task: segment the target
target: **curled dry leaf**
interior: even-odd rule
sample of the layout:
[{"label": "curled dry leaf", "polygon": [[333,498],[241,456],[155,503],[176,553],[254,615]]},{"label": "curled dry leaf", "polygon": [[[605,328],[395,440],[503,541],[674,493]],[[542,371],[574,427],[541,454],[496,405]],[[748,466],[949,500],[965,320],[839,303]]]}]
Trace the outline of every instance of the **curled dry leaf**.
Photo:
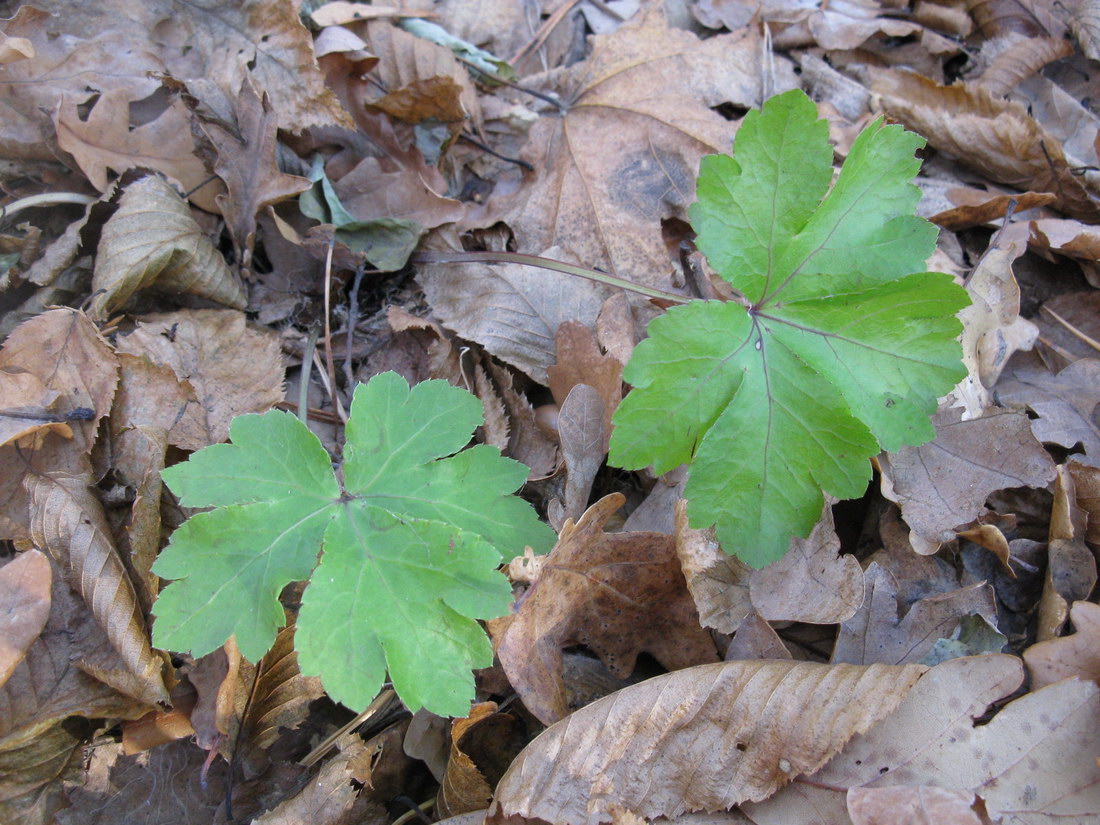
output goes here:
[{"label": "curled dry leaf", "polygon": [[149,287],[196,295],[227,306],[243,309],[247,303],[244,290],[219,253],[194,220],[186,204],[168,183],[158,176],[148,176],[132,183],[121,197],[118,208],[103,228],[93,271],[91,315],[101,320],[123,305],[138,291]]},{"label": "curled dry leaf", "polygon": [[50,612],[52,575],[48,560],[40,551],[32,549],[17,557],[0,568],[0,686],[6,682],[19,663],[23,661],[29,648],[38,638],[46,624]]},{"label": "curled dry leaf", "polygon": [[1100,207],[1071,169],[1059,141],[1048,133],[1020,104],[1004,100],[977,86],[964,84],[943,86],[912,72],[890,69],[872,69],[872,90],[880,95],[885,111],[913,130],[927,137],[929,144],[958,158],[997,182],[1021,189],[1055,194],[1057,209],[1071,216],[1092,223],[1100,221]]},{"label": "curled dry leaf", "polygon": [[992,492],[1012,487],[1043,487],[1054,478],[1054,463],[1038,441],[1029,436],[1034,424],[1022,413],[1010,410],[993,412],[980,418],[963,421],[961,409],[940,410],[933,419],[937,432],[934,440],[918,447],[903,447],[897,452],[879,456],[883,494],[899,505],[903,517],[911,529],[910,540],[915,550],[923,554],[933,554],[942,542],[955,538],[954,528],[971,521],[984,510],[985,501]]},{"label": "curled dry leaf", "polygon": [[493,793],[492,788],[470,755],[465,752],[461,746],[462,737],[480,722],[496,714],[497,705],[494,701],[475,704],[468,717],[454,720],[451,725],[451,741],[449,757],[437,800],[438,816],[445,818],[486,808],[491,800]]},{"label": "curled dry leaf", "polygon": [[711,636],[699,624],[698,615],[687,591],[670,536],[654,533],[603,533],[604,525],[625,499],[617,492],[594,503],[576,524],[567,521],[552,552],[546,557],[538,579],[523,598],[521,607],[501,637],[497,652],[506,674],[529,710],[547,725],[570,713],[562,671],[562,648],[582,644],[597,654],[616,677],[625,678],[632,673],[638,653],[648,652],[669,670],[718,659]]},{"label": "curled dry leaf", "polygon": [[90,491],[86,478],[52,477],[37,474],[27,477],[25,483],[31,499],[31,533],[36,545],[49,551],[57,561],[71,587],[80,594],[125,666],[125,673],[106,671],[94,674],[117,689],[149,704],[168,703],[168,693],[163,676],[164,658],[154,653],[149,643],[149,634],[130,577],[117,553],[100,502]]},{"label": "curled dry leaf", "polygon": [[1069,636],[1040,642],[1025,650],[1023,655],[1029,671],[1033,690],[1052,684],[1062,679],[1077,677],[1100,682],[1100,605],[1091,602],[1077,601],[1072,606],[1070,616],[1076,632]]},{"label": "curled dry leaf", "polygon": [[923,666],[835,665],[787,661],[755,661],[702,665],[651,679],[593,703],[548,729],[520,754],[500,783],[486,822],[502,822],[512,814],[562,825],[592,825],[611,821],[613,805],[648,819],[662,815],[672,818],[690,810],[718,811],[749,800],[763,800],[796,777],[819,769],[853,737],[888,716],[927,670]]},{"label": "curled dry leaf", "polygon": [[1084,537],[1088,514],[1077,505],[1073,477],[1064,466],[1058,466],[1047,542],[1047,561],[1042,594],[1038,607],[1038,625],[1035,638],[1041,642],[1055,638],[1061,631],[1068,617],[1070,603],[1087,598],[1097,582],[1097,562],[1090,548],[1085,544]]}]

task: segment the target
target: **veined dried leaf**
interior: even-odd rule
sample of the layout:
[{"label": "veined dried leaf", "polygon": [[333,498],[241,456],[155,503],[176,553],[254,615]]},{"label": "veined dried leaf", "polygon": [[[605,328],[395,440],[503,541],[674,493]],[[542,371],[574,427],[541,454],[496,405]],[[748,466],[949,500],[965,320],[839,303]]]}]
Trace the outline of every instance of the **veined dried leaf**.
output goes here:
[{"label": "veined dried leaf", "polygon": [[211,242],[201,231],[183,200],[169,184],[158,176],[148,176],[130,185],[120,199],[118,209],[103,228],[93,275],[92,291],[98,293],[92,302],[91,313],[94,318],[103,319],[127,302],[134,293],[148,287],[196,295],[227,306],[243,309],[247,303],[244,290]]},{"label": "veined dried leaf", "polygon": [[67,805],[60,780],[78,781],[81,773],[82,740],[64,725],[55,724],[37,735],[14,742],[0,743],[0,821],[28,825],[51,825],[55,822],[53,814]]},{"label": "veined dried leaf", "polygon": [[891,713],[926,670],[923,666],[833,665],[786,661],[755,661],[705,665],[674,672],[628,688],[589,705],[548,729],[518,756],[501,782],[486,822],[497,823],[514,814],[562,825],[594,825],[612,820],[611,811],[615,805],[647,819],[661,815],[672,818],[690,810],[722,810],[745,801],[765,799],[793,778],[819,769],[851,739]]},{"label": "veined dried leaf", "polygon": [[[1016,32],[999,39],[1004,41],[1002,47],[974,84],[988,90],[995,97],[1003,97],[1011,92],[1022,82],[1031,77],[1044,66],[1056,60],[1072,55],[1074,50],[1071,43],[1061,38],[1024,36]],[[991,45],[987,43],[983,50]]]},{"label": "veined dried leaf", "polygon": [[50,593],[52,577],[49,562],[41,552],[31,549],[0,568],[0,685],[6,682],[18,664],[24,660],[28,649],[39,636],[46,624],[50,611],[51,600]]},{"label": "veined dried leaf", "polygon": [[36,544],[50,552],[57,560],[72,588],[79,592],[126,667],[125,673],[105,671],[94,675],[121,691],[150,704],[167,703],[169,699],[162,672],[165,660],[151,649],[147,629],[131,581],[113,545],[101,504],[91,493],[84,478],[63,477],[53,478],[37,474],[27,477],[25,483],[31,499],[32,512],[31,533]]}]

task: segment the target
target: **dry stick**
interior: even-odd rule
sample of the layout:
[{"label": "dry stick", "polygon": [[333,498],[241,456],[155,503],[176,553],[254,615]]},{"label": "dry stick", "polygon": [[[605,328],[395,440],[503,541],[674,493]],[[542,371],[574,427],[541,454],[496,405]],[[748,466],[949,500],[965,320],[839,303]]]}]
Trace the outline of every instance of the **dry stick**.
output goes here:
[{"label": "dry stick", "polygon": [[410,258],[411,263],[511,263],[541,268],[598,282],[675,304],[688,304],[693,298],[639,285],[623,279],[598,271],[538,256],[520,253],[504,252],[462,252],[426,251],[414,253]]}]

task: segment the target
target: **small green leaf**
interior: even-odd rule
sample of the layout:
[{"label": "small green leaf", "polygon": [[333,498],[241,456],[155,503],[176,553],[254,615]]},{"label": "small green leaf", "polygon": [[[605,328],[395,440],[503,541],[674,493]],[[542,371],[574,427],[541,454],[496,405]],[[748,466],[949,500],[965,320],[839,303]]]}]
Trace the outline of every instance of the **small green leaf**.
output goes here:
[{"label": "small green leaf", "polygon": [[920,192],[910,181],[920,167],[914,154],[924,141],[918,136],[876,120],[857,139],[834,185],[827,126],[808,97],[797,90],[770,99],[761,111],[748,113],[736,136],[734,156],[704,157],[691,217],[699,246],[715,269],[741,295],[741,302],[700,301],[674,308],[650,324],[649,337],[638,346],[623,376],[634,388],[615,413],[610,459],[626,469],[651,465],[659,474],[685,462],[691,465],[686,494],[692,527],[716,526],[723,548],[757,567],[782,557],[794,535],[807,536],[820,514],[824,491],[841,498],[861,495],[870,477],[869,456],[931,439],[936,400],[964,376],[955,313],[969,302],[964,291],[946,274],[921,271],[935,244],[936,228],[913,214]]},{"label": "small green leaf", "polygon": [[256,662],[270,647],[285,616],[278,595],[290,581],[309,579],[295,637],[303,673],[319,675],[331,697],[359,710],[373,699],[388,670],[398,694],[412,710],[424,705],[438,714],[465,715],[473,695],[472,668],[491,665],[492,648],[476,620],[505,614],[512,596],[508,582],[497,570],[502,554],[520,554],[526,544],[545,551],[555,536],[526,503],[510,494],[526,479],[526,468],[487,446],[461,451],[482,419],[477,399],[441,381],[427,381],[411,389],[400,376],[387,372],[356,388],[348,427],[343,490],[321,444],[298,419],[279,411],[237,418],[229,429],[233,443],[209,447],[164,472],[165,480],[187,505],[217,508],[194,516],[178,530],[153,567],[158,576],[175,580],[162,591],[155,605],[154,642],[161,648],[205,654],[235,635],[243,655]]}]

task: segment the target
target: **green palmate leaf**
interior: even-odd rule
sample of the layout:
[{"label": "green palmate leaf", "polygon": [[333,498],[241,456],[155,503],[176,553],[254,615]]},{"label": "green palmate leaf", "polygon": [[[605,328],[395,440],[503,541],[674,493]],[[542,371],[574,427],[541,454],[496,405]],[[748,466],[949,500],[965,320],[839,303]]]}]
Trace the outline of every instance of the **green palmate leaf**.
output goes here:
[{"label": "green palmate leaf", "polygon": [[542,551],[553,541],[553,533],[524,501],[509,495],[525,481],[527,468],[484,445],[460,452],[481,420],[481,405],[472,395],[438,380],[409,387],[399,375],[387,372],[356,388],[348,427],[342,488],[322,445],[298,419],[280,411],[238,417],[230,426],[231,443],[207,447],[162,474],[186,506],[216,508],[192,517],[175,534],[154,565],[154,573],[173,581],[155,603],[154,643],[161,648],[206,654],[234,635],[243,654],[255,662],[270,648],[285,617],[278,596],[287,583],[312,577],[303,597],[295,639],[302,671],[319,677],[332,697],[354,709],[365,707],[376,694],[388,669],[399,697],[412,709],[424,706],[439,714],[464,715],[473,696],[472,668],[491,665],[492,648],[476,620],[506,614],[512,595],[507,581],[497,570],[502,554],[517,555],[526,544]]},{"label": "green palmate leaf", "polygon": [[827,125],[806,95],[797,90],[776,97],[746,116],[734,143],[735,156],[708,156],[703,161],[691,215],[699,246],[717,272],[739,292],[744,302],[700,301],[672,309],[649,325],[649,337],[638,346],[623,376],[634,388],[615,413],[610,461],[628,469],[652,465],[657,473],[690,462],[686,493],[692,527],[715,526],[724,548],[757,567],[782,557],[793,535],[806,536],[820,515],[824,491],[840,498],[862,495],[870,476],[869,456],[932,439],[936,400],[964,376],[955,313],[968,303],[965,291],[947,274],[921,271],[936,242],[936,227],[913,214],[920,192],[910,181],[920,168],[914,152],[925,143],[919,136],[877,120],[859,136],[834,184]]}]

